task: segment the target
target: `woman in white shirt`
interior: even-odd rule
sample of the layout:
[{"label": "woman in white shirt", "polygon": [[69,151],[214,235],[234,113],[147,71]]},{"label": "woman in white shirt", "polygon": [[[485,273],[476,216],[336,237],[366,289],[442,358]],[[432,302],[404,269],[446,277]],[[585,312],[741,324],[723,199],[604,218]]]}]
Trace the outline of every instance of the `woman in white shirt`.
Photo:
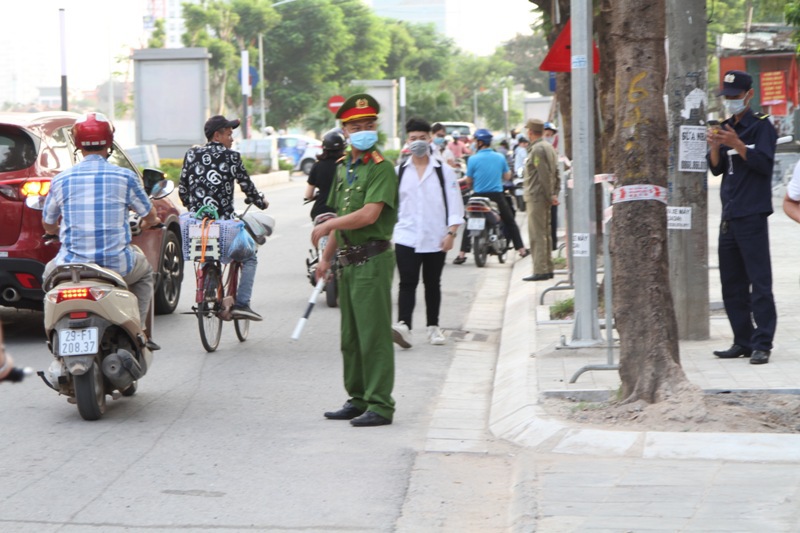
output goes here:
[{"label": "woman in white shirt", "polygon": [[396,168],[399,178],[399,200],[398,219],[393,235],[400,284],[398,302],[398,321],[393,327],[393,337],[395,342],[406,349],[411,347],[412,318],[421,269],[425,291],[427,334],[430,343],[436,345],[445,344],[446,340],[439,326],[439,313],[441,301],[440,279],[447,252],[452,248],[459,227],[463,222],[464,213],[460,190],[453,169],[431,153],[431,126],[427,121],[413,117],[406,123],[407,141],[412,157]]}]

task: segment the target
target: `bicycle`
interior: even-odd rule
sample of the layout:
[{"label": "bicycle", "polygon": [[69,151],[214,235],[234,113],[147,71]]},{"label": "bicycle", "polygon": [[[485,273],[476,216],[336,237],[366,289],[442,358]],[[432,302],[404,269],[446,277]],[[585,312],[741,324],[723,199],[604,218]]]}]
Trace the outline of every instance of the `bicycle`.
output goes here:
[{"label": "bicycle", "polygon": [[[206,351],[211,352],[216,351],[220,341],[223,321],[233,321],[236,335],[240,342],[245,342],[249,333],[250,320],[246,318],[236,318],[231,311],[235,302],[242,266],[240,261],[233,260],[228,264],[222,264],[219,242],[221,225],[209,218],[204,218],[200,226],[189,226],[189,237],[191,241],[190,255],[194,263],[196,286],[195,304],[191,312],[197,316],[201,342]],[[264,215],[266,222],[245,219],[249,206],[238,218],[258,244],[263,244],[274,226],[274,221],[268,215]],[[262,228],[253,227],[258,223]]]}]

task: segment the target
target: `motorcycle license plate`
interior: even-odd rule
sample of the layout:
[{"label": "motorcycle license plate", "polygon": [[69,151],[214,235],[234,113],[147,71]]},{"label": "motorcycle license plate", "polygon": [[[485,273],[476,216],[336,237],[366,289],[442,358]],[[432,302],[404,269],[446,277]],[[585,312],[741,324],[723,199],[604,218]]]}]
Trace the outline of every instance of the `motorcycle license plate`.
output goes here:
[{"label": "motorcycle license plate", "polygon": [[515,188],[515,195],[518,196],[523,196],[524,192],[521,188],[517,188],[516,190]]},{"label": "motorcycle license plate", "polygon": [[59,356],[65,356],[88,355],[96,354],[98,350],[98,327],[91,327],[80,329],[67,329],[59,331]]},{"label": "motorcycle license plate", "polygon": [[474,218],[468,218],[467,223],[467,230],[483,230],[485,227],[485,219],[480,217]]}]

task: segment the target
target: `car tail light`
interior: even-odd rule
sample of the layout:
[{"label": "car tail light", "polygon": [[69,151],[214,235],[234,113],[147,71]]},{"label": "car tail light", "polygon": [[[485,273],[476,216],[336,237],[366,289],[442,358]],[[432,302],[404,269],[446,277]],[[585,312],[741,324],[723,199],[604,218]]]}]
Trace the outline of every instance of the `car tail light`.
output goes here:
[{"label": "car tail light", "polygon": [[41,288],[41,283],[39,279],[35,276],[31,274],[27,273],[14,273],[15,276],[18,282],[23,288],[28,289],[36,289]]},{"label": "car tail light", "polygon": [[23,198],[30,196],[46,196],[49,191],[51,182],[48,180],[30,180],[21,185],[20,191]]},{"label": "car tail light", "polygon": [[51,182],[48,180],[37,179],[33,180],[23,180],[7,183],[0,185],[0,195],[12,200],[19,201],[24,200],[29,197],[42,197],[47,195],[49,191]]},{"label": "car tail light", "polygon": [[18,187],[15,185],[4,184],[0,186],[0,195],[1,195],[11,200],[21,200]]}]

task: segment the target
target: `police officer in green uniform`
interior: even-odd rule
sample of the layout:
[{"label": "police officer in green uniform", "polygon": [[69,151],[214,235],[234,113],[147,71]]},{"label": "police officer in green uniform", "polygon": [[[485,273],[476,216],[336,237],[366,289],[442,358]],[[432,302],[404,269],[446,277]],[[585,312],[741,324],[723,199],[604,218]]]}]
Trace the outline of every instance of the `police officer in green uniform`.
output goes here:
[{"label": "police officer in green uniform", "polygon": [[375,426],[391,424],[395,405],[391,395],[394,382],[394,354],[391,324],[391,289],[396,257],[390,243],[397,218],[398,179],[392,164],[376,150],[379,103],[369,94],[357,94],[346,99],[335,117],[342,121],[344,133],[349,138],[350,148],[339,168],[327,204],[335,208],[338,216],[316,226],[311,233],[314,247],[323,235],[331,235],[317,267],[316,276],[326,276],[335,253],[342,268],[338,273],[339,305],[341,312],[341,348],[343,359],[345,389],[350,397],[340,410],[323,413],[327,419],[348,420],[354,426]]}]

